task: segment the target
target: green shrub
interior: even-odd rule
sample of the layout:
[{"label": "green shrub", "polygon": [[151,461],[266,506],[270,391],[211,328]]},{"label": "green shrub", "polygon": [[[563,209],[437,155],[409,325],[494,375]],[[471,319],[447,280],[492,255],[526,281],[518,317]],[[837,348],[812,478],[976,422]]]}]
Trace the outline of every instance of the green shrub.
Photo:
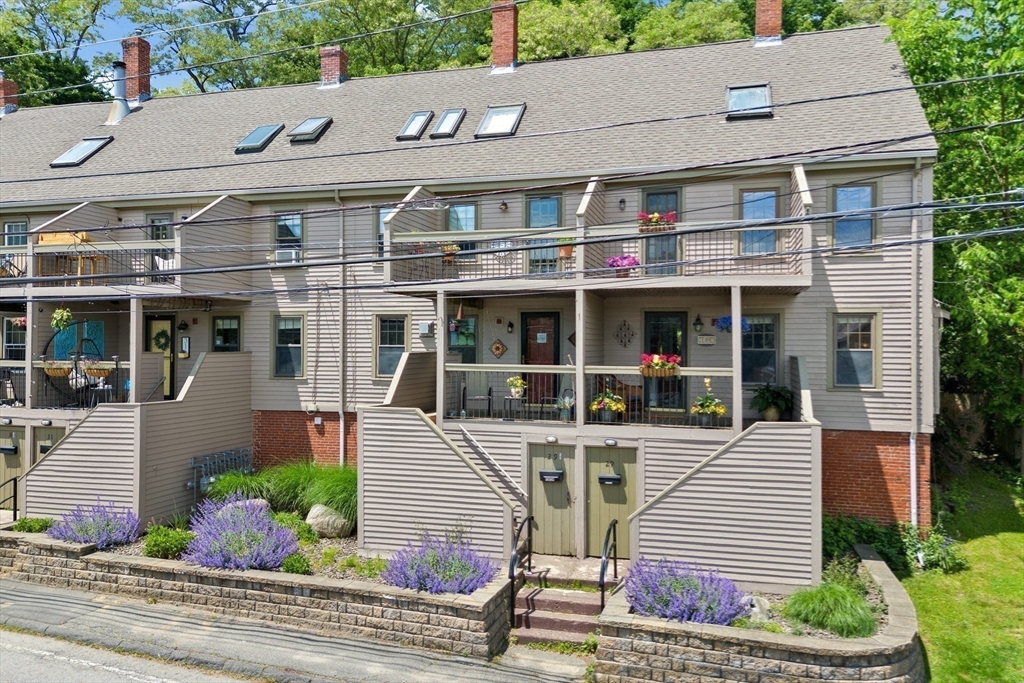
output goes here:
[{"label": "green shrub", "polygon": [[906,553],[899,526],[895,524],[883,526],[871,520],[845,516],[834,517],[824,516],[822,530],[823,558],[826,561],[851,554],[855,544],[871,545],[894,572],[907,569]]},{"label": "green shrub", "polygon": [[860,595],[866,596],[868,592],[867,585],[858,572],[859,562],[855,557],[849,555],[831,559],[823,570],[821,579],[823,583],[834,583],[846,586],[852,589]]},{"label": "green shrub", "polygon": [[969,564],[964,554],[962,544],[945,535],[941,522],[933,528],[922,533],[916,526],[908,524],[903,526],[902,531],[907,561],[914,566],[921,564],[925,570],[939,570],[945,573],[953,573],[967,569]]},{"label": "green shrub", "polygon": [[283,512],[276,512],[272,514],[272,519],[280,525],[291,529],[295,532],[300,544],[312,544],[317,542],[319,537],[315,530],[299,516],[293,513]]},{"label": "green shrub", "polygon": [[786,617],[821,629],[825,629],[843,637],[865,637],[874,635],[876,624],[871,607],[867,601],[853,589],[845,585],[837,583],[823,583],[815,588],[798,591],[788,599],[783,608],[783,613]]},{"label": "green shrub", "polygon": [[145,537],[143,556],[166,559],[178,559],[196,535],[190,531],[158,525],[150,526]]},{"label": "green shrub", "polygon": [[232,472],[220,475],[212,482],[207,492],[208,496],[219,501],[234,493],[240,493],[247,498],[263,498],[269,502],[273,510],[296,513],[304,518],[314,504],[322,504],[335,510],[350,520],[355,520],[357,512],[357,470],[350,467],[323,467],[307,462],[268,468],[255,473]]},{"label": "green shrub", "polygon": [[312,569],[309,561],[307,557],[301,553],[296,552],[286,557],[283,561],[280,568],[282,572],[287,573],[308,575],[312,573]]},{"label": "green shrub", "polygon": [[784,633],[782,626],[774,622],[757,619],[753,619],[750,617],[741,617],[732,621],[729,625],[733,627],[757,630],[761,630],[772,633]]},{"label": "green shrub", "polygon": [[341,567],[353,569],[355,573],[359,576],[367,578],[378,578],[388,565],[388,561],[378,556],[371,558],[361,559],[358,555],[354,554],[340,560]]},{"label": "green shrub", "polygon": [[51,518],[30,518],[24,517],[17,520],[11,529],[16,532],[29,533],[45,533],[56,521]]}]

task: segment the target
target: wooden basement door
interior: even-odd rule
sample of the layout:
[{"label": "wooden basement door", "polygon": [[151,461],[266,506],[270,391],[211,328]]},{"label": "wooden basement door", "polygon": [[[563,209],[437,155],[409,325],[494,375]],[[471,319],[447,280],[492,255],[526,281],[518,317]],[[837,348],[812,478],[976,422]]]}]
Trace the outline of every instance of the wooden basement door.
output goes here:
[{"label": "wooden basement door", "polygon": [[[533,551],[538,554],[553,555],[576,555],[573,489],[574,475],[574,446],[531,444],[529,448],[530,462],[529,480],[530,514],[534,517],[533,528]],[[563,471],[560,480],[555,482],[542,482],[540,472]]]},{"label": "wooden basement door", "polygon": [[[605,537],[611,519],[618,519],[616,530],[617,554],[619,558],[629,559],[629,528],[628,517],[635,510],[636,492],[636,448],[587,447],[586,451],[587,491],[587,555],[600,557]],[[622,477],[618,484],[600,484],[599,475],[614,475]]]}]

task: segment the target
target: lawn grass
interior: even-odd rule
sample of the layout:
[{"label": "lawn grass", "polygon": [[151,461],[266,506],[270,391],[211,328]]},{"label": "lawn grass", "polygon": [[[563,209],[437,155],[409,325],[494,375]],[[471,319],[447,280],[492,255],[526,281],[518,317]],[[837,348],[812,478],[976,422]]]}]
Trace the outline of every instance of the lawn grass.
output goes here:
[{"label": "lawn grass", "polygon": [[954,515],[947,525],[947,532],[965,543],[965,553],[970,563],[968,570],[953,574],[930,572],[905,579],[903,583],[915,605],[932,680],[938,683],[968,681],[982,683],[1020,683],[1024,678],[1024,501],[1017,490],[988,472],[976,469],[965,480],[970,496],[967,509]]}]

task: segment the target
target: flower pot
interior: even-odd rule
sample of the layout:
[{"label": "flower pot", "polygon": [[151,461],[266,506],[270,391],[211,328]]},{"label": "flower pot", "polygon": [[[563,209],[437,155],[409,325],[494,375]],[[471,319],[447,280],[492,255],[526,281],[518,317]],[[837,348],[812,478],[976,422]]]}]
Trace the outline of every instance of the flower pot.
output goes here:
[{"label": "flower pot", "polygon": [[639,368],[640,374],[647,378],[658,377],[673,377],[676,373],[676,368],[657,368],[641,365]]},{"label": "flower pot", "polygon": [[444,263],[450,264],[454,264],[456,259],[456,253],[445,253],[442,259]]},{"label": "flower pot", "polygon": [[558,248],[559,257],[565,259],[571,258],[573,254],[574,245],[566,245],[560,246]]},{"label": "flower pot", "polygon": [[616,278],[629,278],[631,275],[631,268],[620,268],[616,270]]},{"label": "flower pot", "polygon": [[598,411],[598,418],[600,422],[610,423],[616,421],[616,412],[608,409],[603,409]]},{"label": "flower pot", "polygon": [[510,387],[510,394],[512,398],[522,398],[524,390],[524,387]]},{"label": "flower pot", "polygon": [[642,225],[639,226],[639,232],[643,234],[666,232],[671,230],[674,228],[674,224],[668,223],[656,223],[658,224]]},{"label": "flower pot", "polygon": [[68,377],[71,373],[71,367],[54,367],[52,368],[44,368],[45,374],[51,377]]},{"label": "flower pot", "polygon": [[762,412],[762,416],[766,422],[767,421],[772,422],[779,421],[781,416],[780,410],[774,406],[769,406]]},{"label": "flower pot", "polygon": [[562,422],[568,423],[570,420],[571,413],[570,409],[560,409],[560,418]]},{"label": "flower pot", "polygon": [[712,424],[712,415],[700,414],[699,417],[699,423],[701,427],[710,427]]},{"label": "flower pot", "polygon": [[112,371],[108,368],[85,368],[84,373],[88,376],[98,378],[105,378],[109,376]]}]

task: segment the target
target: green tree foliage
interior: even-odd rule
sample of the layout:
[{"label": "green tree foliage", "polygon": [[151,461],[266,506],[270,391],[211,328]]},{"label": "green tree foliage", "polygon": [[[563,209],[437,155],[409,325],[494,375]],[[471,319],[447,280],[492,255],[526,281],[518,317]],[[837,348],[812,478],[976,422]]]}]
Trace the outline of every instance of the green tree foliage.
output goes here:
[{"label": "green tree foliage", "polygon": [[566,1],[556,4],[542,0],[535,0],[523,6],[520,12],[519,57],[525,61],[536,61],[554,58],[613,53],[624,51],[626,44],[626,39],[622,32],[621,23],[614,6],[609,0],[585,0],[579,3]]},{"label": "green tree foliage", "polygon": [[730,40],[749,37],[752,33],[738,4],[732,0],[717,2],[713,0],[700,0],[693,2],[674,0],[667,5],[652,10],[638,23],[634,35],[634,49],[639,50],[664,47],[675,47]]},{"label": "green tree foliage", "polygon": [[[1024,237],[1019,235],[937,246],[935,253],[935,294],[952,316],[942,338],[942,370],[947,389],[983,395],[988,424],[1001,429],[1024,421]],[[925,0],[904,18],[892,22],[895,38],[913,81],[923,83],[1024,69],[1024,8],[1018,0]],[[937,198],[1012,192],[1024,188],[1024,125],[1016,125],[938,137],[941,158],[935,170],[935,194]],[[1024,77],[1016,77],[920,90],[919,95],[933,130],[1024,118]],[[939,212],[934,221],[936,234],[958,234],[1024,223],[1024,211],[1010,210],[998,212],[972,213]]]}]

